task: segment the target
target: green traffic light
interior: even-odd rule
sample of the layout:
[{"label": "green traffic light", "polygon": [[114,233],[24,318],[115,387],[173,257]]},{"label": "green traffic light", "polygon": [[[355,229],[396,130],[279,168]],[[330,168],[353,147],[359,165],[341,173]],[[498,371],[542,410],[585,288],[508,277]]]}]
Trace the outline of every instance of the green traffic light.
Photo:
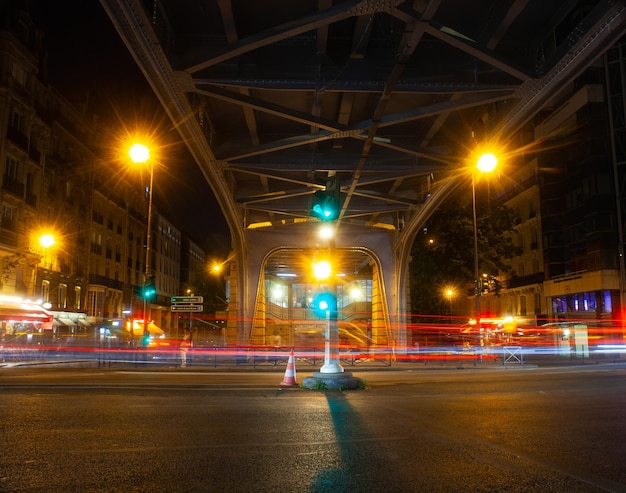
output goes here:
[{"label": "green traffic light", "polygon": [[142,294],[143,298],[147,300],[152,298],[156,293],[156,287],[155,289],[154,279],[147,279],[143,287]]},{"label": "green traffic light", "polygon": [[335,199],[333,194],[320,190],[314,193],[312,207],[311,211],[313,216],[318,218],[324,221],[328,221],[337,219],[339,210],[337,202]]},{"label": "green traffic light", "polygon": [[337,300],[333,293],[327,292],[321,292],[316,295],[313,301],[313,308],[314,312],[318,317],[323,318],[329,317],[333,319],[337,317]]}]

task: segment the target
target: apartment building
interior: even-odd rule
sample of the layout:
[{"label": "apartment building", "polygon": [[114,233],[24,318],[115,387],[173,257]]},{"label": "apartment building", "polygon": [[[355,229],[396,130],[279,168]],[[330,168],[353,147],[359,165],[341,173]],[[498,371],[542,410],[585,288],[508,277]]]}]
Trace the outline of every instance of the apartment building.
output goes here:
[{"label": "apartment building", "polygon": [[[0,282],[0,333],[12,332],[17,319],[37,331],[49,329],[58,334],[96,334],[99,325],[109,319],[142,318],[146,308],[140,296],[145,272],[148,207],[146,185],[139,174],[123,172],[115,158],[103,154],[102,132],[98,120],[83,107],[72,103],[46,82],[45,57],[41,34],[27,14],[18,8],[6,8],[0,19],[0,256],[2,270]],[[171,326],[169,297],[180,293],[181,259],[190,257],[181,253],[181,232],[155,208],[152,212],[151,269],[156,280],[157,295],[147,309],[167,331]],[[45,306],[43,314],[24,314],[18,304],[26,298]],[[193,258],[204,258],[204,254],[195,244]]]},{"label": "apartment building", "polygon": [[623,103],[626,84],[624,76],[625,59],[622,53],[622,45],[618,45],[548,103],[524,133],[519,135],[517,145],[527,150],[507,167],[513,172],[500,180],[498,196],[518,215],[513,241],[522,251],[510,260],[511,273],[501,275],[503,289],[499,294],[489,293],[482,297],[481,306],[501,315],[510,315],[539,323],[560,321],[583,320],[598,327],[593,334],[602,338],[602,325],[615,327],[622,318],[624,279],[623,245],[624,165],[624,142],[626,114]]}]

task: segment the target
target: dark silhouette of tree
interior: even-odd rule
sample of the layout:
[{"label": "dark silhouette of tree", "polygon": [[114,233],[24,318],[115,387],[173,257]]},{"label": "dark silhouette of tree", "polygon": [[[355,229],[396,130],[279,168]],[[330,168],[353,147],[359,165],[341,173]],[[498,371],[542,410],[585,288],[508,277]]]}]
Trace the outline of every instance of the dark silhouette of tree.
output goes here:
[{"label": "dark silhouette of tree", "polygon": [[[468,193],[458,195],[445,203],[432,215],[421,233],[417,236],[413,246],[409,272],[410,278],[411,311],[415,322],[438,321],[448,317],[449,302],[444,293],[446,286],[455,286],[455,298],[472,297],[474,290],[474,238],[471,188]],[[511,235],[515,221],[515,215],[512,209],[496,203],[487,196],[487,190],[477,189],[477,228],[479,263],[479,275],[486,274],[492,279],[490,287],[499,293],[500,285],[496,281],[499,274],[511,271],[507,261],[520,250],[513,245]]]},{"label": "dark silhouette of tree", "polygon": [[224,311],[227,305],[226,302],[225,282],[222,273],[218,274],[209,273],[202,270],[193,272],[190,277],[190,286],[193,286],[193,292],[195,296],[203,296],[204,314],[214,314],[219,311]]}]

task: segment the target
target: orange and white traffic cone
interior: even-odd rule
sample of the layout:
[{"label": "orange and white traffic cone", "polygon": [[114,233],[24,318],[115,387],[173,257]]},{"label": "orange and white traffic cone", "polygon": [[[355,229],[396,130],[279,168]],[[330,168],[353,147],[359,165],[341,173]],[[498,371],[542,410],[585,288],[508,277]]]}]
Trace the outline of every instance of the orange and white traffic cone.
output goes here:
[{"label": "orange and white traffic cone", "polygon": [[287,366],[283,380],[280,385],[283,386],[297,386],[295,365],[294,354],[293,350],[292,350],[289,357]]}]

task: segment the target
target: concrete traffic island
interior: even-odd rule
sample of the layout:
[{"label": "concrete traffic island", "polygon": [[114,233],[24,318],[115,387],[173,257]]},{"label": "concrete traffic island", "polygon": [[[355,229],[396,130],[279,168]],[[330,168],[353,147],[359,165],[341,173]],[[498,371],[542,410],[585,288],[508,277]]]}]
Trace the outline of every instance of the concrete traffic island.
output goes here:
[{"label": "concrete traffic island", "polygon": [[355,377],[350,373],[341,372],[331,373],[314,372],[313,376],[303,378],[302,387],[317,390],[355,390],[364,388],[364,382],[359,378]]},{"label": "concrete traffic island", "polygon": [[[326,319],[325,344],[325,354],[324,363],[321,367],[318,372],[314,372],[312,377],[304,377],[302,387],[317,390],[354,390],[364,388],[364,383],[360,378],[353,377],[352,373],[346,373],[340,363],[338,332],[337,317],[337,305],[334,286],[333,293],[325,293],[324,306],[319,306],[325,310]],[[334,250],[334,242],[331,241],[330,253]]]}]

